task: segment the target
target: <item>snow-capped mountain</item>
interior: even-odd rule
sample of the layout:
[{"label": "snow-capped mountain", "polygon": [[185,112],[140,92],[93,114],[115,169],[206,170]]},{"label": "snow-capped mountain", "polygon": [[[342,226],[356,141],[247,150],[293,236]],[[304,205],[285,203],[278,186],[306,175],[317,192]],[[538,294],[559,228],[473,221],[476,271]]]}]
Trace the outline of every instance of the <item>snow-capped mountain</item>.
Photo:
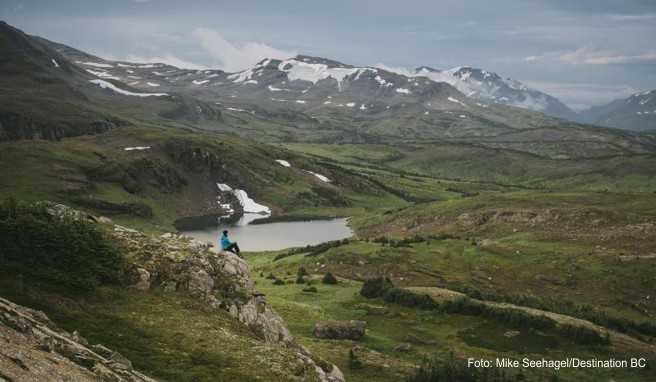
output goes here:
[{"label": "snow-capped mountain", "polygon": [[[257,101],[260,106],[271,104],[299,109],[306,109],[311,107],[356,109],[360,112],[373,113],[388,110],[397,105],[421,102],[427,103],[439,93],[438,99],[434,99],[429,108],[439,107],[440,100],[448,106],[465,105],[465,100],[476,107],[487,107],[490,102],[539,111],[549,115],[573,120],[577,115],[556,99],[511,79],[504,79],[492,72],[466,67],[455,68],[447,71],[440,71],[427,67],[420,67],[412,73],[400,73],[380,67],[358,67],[323,58],[301,55],[285,60],[265,59],[249,69],[234,73],[228,73],[218,70],[193,70],[181,69],[162,64],[138,64],[123,62],[111,62],[94,57],[64,46],[59,46],[59,51],[88,72],[102,79],[120,80],[128,85],[145,91],[170,92],[183,91],[212,98],[219,95],[227,105],[239,100]],[[245,109],[241,107],[232,107],[233,111],[237,109]]]},{"label": "snow-capped mountain", "polygon": [[616,100],[606,105],[593,107],[580,113],[587,122],[597,124],[604,126],[636,131],[656,131],[656,90],[653,90],[634,94],[627,98]]},{"label": "snow-capped mountain", "polygon": [[572,110],[556,98],[535,89],[530,88],[518,81],[510,78],[503,78],[496,73],[481,69],[463,66],[442,71],[426,66],[422,66],[409,73],[410,76],[425,77],[437,82],[445,82],[453,86],[470,98],[492,102],[538,111],[551,116],[572,120],[577,120],[577,113]]},{"label": "snow-capped mountain", "polygon": [[[110,129],[141,124],[233,134],[252,139],[269,142],[382,143],[448,141],[458,144],[464,142],[517,149],[518,145],[531,152],[557,159],[569,157],[568,142],[594,141],[604,153],[622,151],[630,145],[640,150],[652,144],[649,137],[619,134],[549,117],[542,113],[489,101],[466,94],[460,82],[432,80],[422,68],[411,74],[402,74],[382,68],[350,65],[322,58],[303,56],[282,60],[266,59],[246,70],[230,74],[220,70],[191,70],[160,63],[142,63],[108,60],[59,44],[20,32],[0,23],[0,34],[6,36],[0,50],[7,53],[0,80],[11,92],[0,105],[0,140],[44,137],[51,139],[101,132]],[[451,76],[462,80],[475,77],[463,70],[453,70]],[[492,74],[480,72],[483,79],[496,79]],[[523,142],[539,143],[525,146]]]},{"label": "snow-capped mountain", "polygon": [[[381,134],[424,139],[437,136],[454,137],[473,134],[482,136],[560,123],[545,115],[495,102],[465,94],[449,82],[462,86],[460,82],[437,80],[435,73],[423,68],[410,76],[378,67],[354,66],[323,58],[300,55],[289,59],[264,59],[249,69],[234,73],[217,70],[199,70],[183,69],[160,63],[136,63],[106,60],[60,44],[50,43],[56,51],[92,78],[87,82],[107,96],[153,99],[159,98],[177,104],[176,109],[160,113],[161,117],[188,121],[212,129],[216,128],[215,120],[244,122],[246,118],[254,118],[266,123],[275,122],[286,128],[302,129],[320,127],[328,130],[332,141],[347,140],[351,141],[380,139]],[[453,72],[464,79],[471,78],[463,70]],[[349,126],[352,131],[344,132],[344,126]],[[248,131],[242,131],[245,136],[250,136]],[[488,74],[490,80],[497,78]]]}]

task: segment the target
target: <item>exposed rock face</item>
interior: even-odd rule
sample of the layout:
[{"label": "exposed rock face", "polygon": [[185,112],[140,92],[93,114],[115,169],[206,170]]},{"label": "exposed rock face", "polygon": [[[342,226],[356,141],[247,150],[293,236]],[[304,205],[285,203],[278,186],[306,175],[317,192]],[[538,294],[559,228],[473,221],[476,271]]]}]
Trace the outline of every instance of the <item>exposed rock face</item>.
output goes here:
[{"label": "exposed rock face", "polygon": [[[264,340],[271,343],[294,341],[292,336],[282,320],[270,307],[263,296],[256,293],[247,262],[231,252],[215,253],[209,250],[209,245],[192,240],[188,238],[172,234],[163,235],[156,240],[139,232],[116,226],[113,231],[117,237],[128,245],[129,251],[145,256],[142,268],[138,268],[133,273],[139,277],[132,277],[134,288],[146,290],[152,287],[159,287],[165,290],[187,291],[191,295],[204,300],[212,307],[225,310],[255,331]],[[148,253],[142,251],[147,249]]]},{"label": "exposed rock face", "polygon": [[327,339],[344,339],[357,340],[364,336],[366,331],[366,322],[354,320],[348,321],[321,321],[316,323],[313,333],[315,337]]},{"label": "exposed rock face", "polygon": [[345,381],[341,371],[335,366],[319,359],[311,354],[303,347],[297,344],[281,317],[269,306],[264,296],[256,292],[247,261],[230,252],[216,253],[210,250],[211,246],[177,234],[165,234],[156,238],[148,236],[138,231],[115,225],[113,233],[120,242],[124,243],[127,250],[139,265],[134,274],[139,276],[133,278],[133,287],[144,290],[159,288],[165,291],[182,291],[202,300],[215,309],[225,310],[256,333],[261,339],[270,344],[280,344],[297,350],[299,361],[308,367],[303,369],[314,370],[316,375],[302,377],[311,380],[315,378],[325,382],[336,382]]},{"label": "exposed rock face", "polygon": [[77,333],[69,333],[55,326],[44,313],[26,308],[0,298],[0,381],[46,381],[105,382],[154,382],[156,381],[133,369],[131,362],[120,354],[101,345],[89,346],[86,340]]}]

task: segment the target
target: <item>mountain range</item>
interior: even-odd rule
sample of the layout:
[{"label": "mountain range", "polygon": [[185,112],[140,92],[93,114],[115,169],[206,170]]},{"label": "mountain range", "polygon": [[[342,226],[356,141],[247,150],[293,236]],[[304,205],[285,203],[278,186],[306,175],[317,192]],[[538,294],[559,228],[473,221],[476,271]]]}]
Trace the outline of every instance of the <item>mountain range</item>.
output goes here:
[{"label": "mountain range", "polygon": [[608,104],[591,108],[582,112],[581,113],[582,120],[586,122],[604,126],[644,132],[656,132],[656,90],[637,93],[632,95],[627,98],[616,100]]},{"label": "mountain range", "polygon": [[[237,73],[229,73],[219,70],[190,70],[159,63],[140,64],[108,61],[66,46],[35,37],[41,43],[52,48],[88,74],[97,78],[96,84],[110,88],[103,81],[119,81],[128,86],[157,94],[159,90],[189,94],[215,103],[222,98],[233,98],[224,104],[239,104],[238,100],[257,101],[259,106],[270,110],[289,109],[301,112],[318,108],[349,108],[361,114],[374,114],[387,111],[400,104],[422,102],[430,109],[428,98],[439,91],[455,104],[469,103],[479,108],[486,108],[492,105],[504,105],[541,112],[549,116],[571,121],[589,123],[630,130],[649,131],[654,121],[648,117],[654,110],[623,110],[624,104],[633,104],[630,99],[617,101],[605,106],[596,107],[577,113],[556,98],[510,78],[503,78],[496,73],[472,67],[459,67],[442,71],[424,65],[412,71],[396,70],[383,67],[358,67],[323,58],[300,55],[287,60],[265,59],[253,67]],[[233,111],[246,110],[239,107],[231,107]],[[438,84],[448,84],[459,92],[447,87]],[[641,98],[640,93],[632,98]]]}]

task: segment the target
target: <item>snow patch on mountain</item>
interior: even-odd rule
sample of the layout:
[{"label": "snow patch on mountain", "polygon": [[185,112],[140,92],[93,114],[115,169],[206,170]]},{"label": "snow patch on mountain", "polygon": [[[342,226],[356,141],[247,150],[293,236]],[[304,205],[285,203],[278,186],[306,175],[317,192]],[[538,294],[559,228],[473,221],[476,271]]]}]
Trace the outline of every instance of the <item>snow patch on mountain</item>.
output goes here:
[{"label": "snow patch on mountain", "polygon": [[254,73],[254,69],[249,69],[244,71],[232,74],[227,76],[228,79],[233,80],[233,83],[239,83],[247,81],[251,79]]},{"label": "snow patch on mountain", "polygon": [[151,149],[151,147],[149,146],[137,146],[133,147],[126,147],[125,146],[124,151],[142,151]]},{"label": "snow patch on mountain", "polygon": [[384,79],[379,75],[376,75],[374,79],[378,82],[380,86],[384,86],[389,87],[394,85],[393,83],[389,82]]},{"label": "snow patch on mountain", "polygon": [[278,67],[279,70],[285,72],[290,81],[300,80],[310,82],[315,84],[319,81],[331,78],[337,81],[338,89],[342,90],[342,83],[345,78],[358,72],[362,68],[352,68],[330,67],[326,64],[310,63],[293,59],[281,61]]},{"label": "snow patch on mountain", "polygon": [[258,203],[254,200],[248,196],[247,192],[241,189],[235,189],[233,192],[239,201],[243,209],[244,213],[265,214],[270,214],[271,212],[270,208],[264,205]]},{"label": "snow patch on mountain", "polygon": [[121,80],[121,78],[114,76],[111,74],[105,71],[96,71],[89,69],[85,69],[87,72],[97,77],[101,78],[117,80]]},{"label": "snow patch on mountain", "polygon": [[288,161],[279,159],[274,161],[284,167],[291,167],[291,165]]},{"label": "snow patch on mountain", "polygon": [[447,97],[448,101],[459,104],[466,107],[467,105],[463,102],[459,100],[452,97]]},{"label": "snow patch on mountain", "polygon": [[119,88],[113,84],[104,80],[98,79],[95,80],[88,81],[99,86],[103,89],[109,89],[119,94],[130,96],[146,97],[153,96],[168,96],[168,93],[139,93],[127,91]]},{"label": "snow patch on mountain", "polygon": [[88,66],[90,66],[98,68],[114,68],[114,66],[110,64],[102,63],[86,62],[76,61],[76,63]]},{"label": "snow patch on mountain", "polygon": [[314,176],[323,182],[328,183],[329,183],[332,181],[327,177],[318,173],[307,170],[303,170],[306,172]]}]

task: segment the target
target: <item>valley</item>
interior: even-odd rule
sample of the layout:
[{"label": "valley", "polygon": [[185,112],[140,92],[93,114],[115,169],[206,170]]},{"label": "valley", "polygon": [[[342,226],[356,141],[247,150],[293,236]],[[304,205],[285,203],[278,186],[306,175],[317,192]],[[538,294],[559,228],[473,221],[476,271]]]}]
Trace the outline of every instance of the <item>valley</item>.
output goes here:
[{"label": "valley", "polygon": [[[182,69],[166,64],[107,60],[0,24],[0,200],[0,297],[48,315],[6,308],[15,317],[31,316],[27,328],[8,316],[0,322],[14,342],[14,331],[25,331],[36,345],[15,345],[37,353],[47,340],[28,327],[49,328],[75,343],[77,353],[52,345],[52,350],[97,377],[105,366],[122,376],[112,357],[130,360],[129,380],[139,373],[164,381],[438,381],[444,368],[463,373],[462,381],[484,381],[488,374],[462,367],[468,358],[624,359],[645,357],[650,367],[631,369],[503,369],[497,381],[645,381],[655,379],[656,331],[653,320],[656,309],[656,136],[641,128],[612,128],[561,119],[572,111],[555,98],[488,71],[465,67],[443,72],[421,67],[411,74],[372,66],[357,66],[303,54],[284,60],[269,58],[242,72]],[[316,335],[318,322],[366,321],[366,332],[356,338],[324,338]],[[215,249],[218,217],[247,250],[242,258]],[[108,345],[107,357],[78,358],[80,348]],[[28,380],[29,369],[11,368],[15,381]],[[338,228],[327,225],[310,228],[307,221],[338,222]],[[179,233],[205,229],[194,240]],[[264,248],[279,238],[280,247]],[[242,226],[252,218],[261,224]]]}]

